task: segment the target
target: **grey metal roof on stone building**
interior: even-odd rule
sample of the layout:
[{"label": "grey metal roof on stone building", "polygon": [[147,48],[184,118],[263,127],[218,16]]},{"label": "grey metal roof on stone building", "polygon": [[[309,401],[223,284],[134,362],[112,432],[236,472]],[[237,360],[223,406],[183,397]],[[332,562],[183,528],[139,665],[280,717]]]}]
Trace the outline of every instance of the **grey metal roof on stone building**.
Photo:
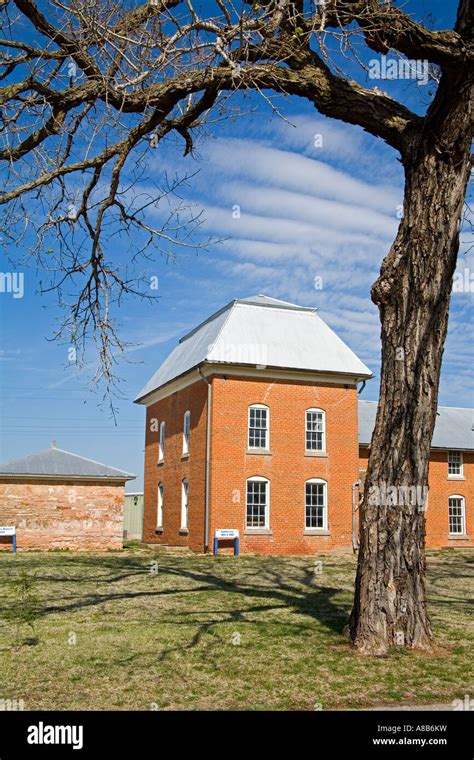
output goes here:
[{"label": "grey metal roof on stone building", "polygon": [[[474,409],[451,407],[439,407],[431,447],[435,449],[464,450],[474,450]],[[377,402],[367,401],[359,401],[358,409],[359,425],[359,445],[366,445],[370,443],[375,422]]]},{"label": "grey metal roof on stone building", "polygon": [[140,402],[152,392],[205,363],[247,366],[341,374],[360,379],[370,378],[373,374],[353,352],[316,313],[315,308],[301,306],[261,295],[235,299],[212,315],[182,338],[178,344],[134,400]]},{"label": "grey metal roof on stone building", "polygon": [[135,476],[129,473],[78,455],[59,449],[53,444],[50,449],[21,458],[13,460],[5,464],[0,464],[0,476],[24,476],[51,477],[55,479],[78,478],[92,479],[127,480],[134,479]]}]

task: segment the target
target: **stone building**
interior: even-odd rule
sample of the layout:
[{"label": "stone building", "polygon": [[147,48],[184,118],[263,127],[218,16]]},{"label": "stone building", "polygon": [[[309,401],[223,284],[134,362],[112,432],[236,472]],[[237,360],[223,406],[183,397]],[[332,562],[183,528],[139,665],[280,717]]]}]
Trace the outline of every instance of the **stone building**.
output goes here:
[{"label": "stone building", "polygon": [[[125,482],[136,477],[128,473],[60,449],[53,443],[50,449],[0,465],[0,526],[16,526],[18,549],[34,548],[39,549],[102,550],[122,548],[123,542]],[[9,542],[5,539],[3,545]]]}]

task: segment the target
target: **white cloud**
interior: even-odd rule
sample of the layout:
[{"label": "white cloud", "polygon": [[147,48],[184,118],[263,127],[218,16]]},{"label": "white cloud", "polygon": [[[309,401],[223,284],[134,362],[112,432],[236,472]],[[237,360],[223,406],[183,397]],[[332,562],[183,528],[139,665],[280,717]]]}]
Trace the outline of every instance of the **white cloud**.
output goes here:
[{"label": "white cloud", "polygon": [[[280,120],[272,123],[273,136],[278,137],[287,146],[302,152],[309,151],[316,158],[325,160],[332,159],[344,159],[353,161],[356,156],[365,149],[367,136],[362,129],[341,123],[330,119],[322,118],[315,112],[314,117],[307,114],[301,114],[291,117],[290,123]],[[316,147],[321,143],[319,136],[323,139],[321,147]]]},{"label": "white cloud", "polygon": [[348,173],[335,169],[323,161],[303,156],[297,153],[268,147],[259,142],[237,139],[215,140],[205,147],[205,157],[212,165],[212,171],[219,173],[220,181],[224,186],[223,177],[255,179],[259,185],[264,184],[273,187],[278,187],[321,198],[331,199],[360,206],[365,206],[393,217],[401,200],[401,191],[396,186],[384,184],[375,185],[355,178]]},{"label": "white cloud", "polygon": [[226,196],[239,204],[244,216],[249,210],[252,214],[296,221],[315,226],[320,229],[322,225],[343,233],[354,232],[363,234],[364,240],[372,236],[380,237],[387,240],[393,240],[399,224],[394,214],[389,216],[362,205],[319,198],[299,192],[263,187],[241,183],[230,183],[226,185]]},{"label": "white cloud", "polygon": [[159,330],[152,331],[152,334],[148,337],[144,338],[142,329],[137,333],[130,334],[123,340],[129,344],[125,350],[125,354],[140,351],[158,345],[166,343],[174,338],[180,337],[188,330],[195,326],[191,323],[179,323],[174,325],[160,324]]}]

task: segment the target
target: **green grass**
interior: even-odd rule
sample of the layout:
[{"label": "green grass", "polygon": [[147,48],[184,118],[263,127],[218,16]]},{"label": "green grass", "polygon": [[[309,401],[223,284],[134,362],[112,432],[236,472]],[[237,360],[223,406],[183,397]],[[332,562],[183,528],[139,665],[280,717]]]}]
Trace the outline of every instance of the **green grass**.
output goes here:
[{"label": "green grass", "polygon": [[[429,657],[398,648],[382,659],[357,656],[342,635],[351,606],[355,561],[352,556],[323,556],[321,574],[315,573],[315,558],[213,557],[158,552],[133,546],[122,552],[105,554],[35,553],[0,553],[1,604],[0,616],[0,699],[24,699],[26,709],[278,709],[303,710],[362,707],[379,705],[445,702],[473,693],[472,660],[474,629],[468,614],[473,592],[474,553],[461,550],[429,553],[428,560],[429,603],[438,649]],[[158,573],[151,572],[153,560],[158,562]]]}]

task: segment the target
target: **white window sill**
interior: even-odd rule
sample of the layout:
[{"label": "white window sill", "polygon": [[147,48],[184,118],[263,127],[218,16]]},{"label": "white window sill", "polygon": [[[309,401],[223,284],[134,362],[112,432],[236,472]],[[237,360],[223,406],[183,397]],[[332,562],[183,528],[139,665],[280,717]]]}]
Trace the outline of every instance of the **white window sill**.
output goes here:
[{"label": "white window sill", "polygon": [[461,475],[448,475],[447,478],[449,480],[459,481],[463,481],[466,479],[465,476]]},{"label": "white window sill", "polygon": [[187,454],[182,454],[181,459],[181,460],[185,460],[189,459],[189,453],[185,453]]},{"label": "white window sill", "polygon": [[179,530],[179,534],[184,535],[188,534],[189,533],[189,529],[185,528],[180,528]]},{"label": "white window sill", "polygon": [[450,539],[448,540],[469,540],[469,536],[465,534],[449,534],[448,538]]},{"label": "white window sill", "polygon": [[244,452],[248,455],[272,455],[272,450],[264,448],[249,448]]},{"label": "white window sill", "polygon": [[164,464],[164,459],[162,459],[157,462],[157,466],[159,466],[163,464]]},{"label": "white window sill", "polygon": [[330,536],[331,534],[329,530],[325,529],[308,529],[308,528],[304,530],[304,535],[311,536]]},{"label": "white window sill", "polygon": [[306,450],[304,455],[308,457],[315,457],[328,458],[329,456],[328,452]]},{"label": "white window sill", "polygon": [[159,526],[155,528],[155,533],[157,534],[161,534],[163,531],[163,527],[161,526]]},{"label": "white window sill", "polygon": [[263,535],[268,536],[273,535],[273,531],[269,529],[265,528],[245,528],[244,531],[244,535]]}]

